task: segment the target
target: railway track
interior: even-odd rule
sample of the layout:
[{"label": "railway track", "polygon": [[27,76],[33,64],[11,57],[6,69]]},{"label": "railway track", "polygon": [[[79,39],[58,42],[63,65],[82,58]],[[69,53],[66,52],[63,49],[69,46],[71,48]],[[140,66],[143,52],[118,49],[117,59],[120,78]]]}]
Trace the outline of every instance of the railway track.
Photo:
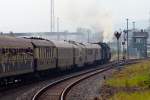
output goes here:
[{"label": "railway track", "polygon": [[96,67],[95,65],[95,67],[93,66],[94,67],[90,66],[93,68],[83,69],[80,71],[76,71],[72,73],[64,74],[63,74],[60,76],[55,77],[51,78],[51,77],[44,80],[40,80],[34,83],[34,82],[30,84],[26,84],[25,86],[25,84],[20,86],[17,85],[15,89],[15,87],[13,88],[7,89],[9,90],[0,91],[0,100],[31,100],[34,94],[36,94],[37,91],[43,87],[53,82],[58,80],[63,79],[70,76],[76,75],[87,72],[88,71],[94,70]]},{"label": "railway track", "polygon": [[[37,95],[40,91],[38,90],[41,90],[45,88],[45,86],[50,86],[48,85],[53,84],[61,80],[62,80],[66,79],[70,77],[70,80],[74,75],[74,77],[79,75],[82,74],[82,75],[89,72],[90,71],[98,70],[99,65],[96,67],[94,67],[90,69],[84,70],[77,72],[72,73],[65,75],[54,78],[50,79],[52,78],[50,78],[44,81],[39,81],[35,83],[28,84],[14,88],[11,89],[6,91],[1,91],[0,94],[0,100],[29,100],[33,99],[34,100],[33,97],[36,97],[35,94]],[[101,68],[103,68],[107,66],[108,64],[106,65],[100,65]],[[72,83],[67,83],[69,84],[65,87],[64,88],[64,89],[71,84]],[[77,80],[75,79],[74,79],[75,81]],[[134,61],[136,61],[135,59]],[[131,60],[130,62],[132,62]],[[50,98],[49,100],[51,100]]]},{"label": "railway track", "polygon": [[[77,75],[73,76],[70,76],[60,80],[54,82],[50,84],[49,84],[41,89],[33,96],[32,100],[66,100],[66,96],[69,91],[70,91],[72,87],[76,85],[82,81],[96,75],[111,69],[115,67],[114,66],[118,65],[117,64],[116,62],[111,62],[111,63],[104,65],[100,68],[97,68],[93,70]],[[133,63],[134,62],[138,60],[130,60],[125,62],[121,61],[120,64],[120,65]]]}]

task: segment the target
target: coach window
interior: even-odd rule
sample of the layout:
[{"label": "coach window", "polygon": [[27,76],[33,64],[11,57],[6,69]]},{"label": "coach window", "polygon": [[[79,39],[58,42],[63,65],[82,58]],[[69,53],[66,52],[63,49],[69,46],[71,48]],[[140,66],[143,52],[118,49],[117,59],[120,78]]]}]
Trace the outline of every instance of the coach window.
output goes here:
[{"label": "coach window", "polygon": [[46,51],[47,54],[47,58],[49,58],[49,49],[48,47]]},{"label": "coach window", "polygon": [[51,58],[51,48],[49,48],[49,58]]},{"label": "coach window", "polygon": [[45,52],[44,51],[42,47],[41,49],[41,54],[43,59],[44,57]]},{"label": "coach window", "polygon": [[47,58],[47,46],[44,50],[45,53],[45,57],[43,58]]},{"label": "coach window", "polygon": [[51,54],[52,48],[49,48],[49,58],[51,58]]},{"label": "coach window", "polygon": [[46,48],[43,48],[42,51],[43,54],[44,52],[43,57],[44,58],[46,58]]},{"label": "coach window", "polygon": [[47,53],[47,58],[49,58],[49,47],[48,46],[46,51]]},{"label": "coach window", "polygon": [[48,58],[47,57],[46,49],[48,48],[44,48],[43,51],[45,52],[44,57],[44,58]]},{"label": "coach window", "polygon": [[26,55],[27,54],[23,53],[24,57],[24,61],[26,59]]},{"label": "coach window", "polygon": [[51,49],[50,47],[48,51],[49,55],[49,59],[51,56]]},{"label": "coach window", "polygon": [[46,51],[47,57],[48,59],[49,57],[49,49],[48,47]]},{"label": "coach window", "polygon": [[40,55],[41,53],[41,58],[44,58],[44,55],[43,48],[41,48],[41,52]]},{"label": "coach window", "polygon": [[43,55],[43,58],[46,58],[46,48],[43,48],[42,50],[43,52],[41,53],[45,53]]},{"label": "coach window", "polygon": [[51,56],[53,59],[54,53],[54,48],[52,46],[51,51]]},{"label": "coach window", "polygon": [[46,48],[45,51],[45,58],[48,58],[48,48]]},{"label": "coach window", "polygon": [[47,58],[50,58],[50,48],[47,48]]},{"label": "coach window", "polygon": [[39,49],[39,58],[41,58],[41,51],[39,47],[38,51]]},{"label": "coach window", "polygon": [[18,59],[19,49],[17,49],[16,60]]},{"label": "coach window", "polygon": [[49,58],[51,58],[51,48],[49,48]]},{"label": "coach window", "polygon": [[40,48],[40,58],[43,58],[42,52],[42,48]]},{"label": "coach window", "polygon": [[46,47],[45,51],[44,49],[45,53],[45,58],[48,58],[48,51],[47,53],[48,48]]},{"label": "coach window", "polygon": [[49,56],[49,48],[47,47],[45,51],[46,51],[46,58],[50,57]]},{"label": "coach window", "polygon": [[48,53],[49,48],[47,47],[45,51],[46,53],[46,58],[50,57],[49,56],[49,51]]},{"label": "coach window", "polygon": [[52,57],[54,57],[54,50],[56,50],[53,46],[52,51]]},{"label": "coach window", "polygon": [[[44,55],[45,51],[44,53],[43,48],[41,48],[41,55],[43,59],[44,57]],[[43,52],[43,53],[42,54],[42,52]]]},{"label": "coach window", "polygon": [[50,57],[49,52],[50,48],[48,46],[46,53],[47,51],[47,58],[49,58]]},{"label": "coach window", "polygon": [[52,48],[49,48],[49,53],[50,53],[49,57],[51,58],[52,56]]},{"label": "coach window", "polygon": [[45,53],[42,47],[41,50],[41,55],[42,57],[40,58],[44,58],[44,55]]},{"label": "coach window", "polygon": [[38,48],[36,54],[38,54],[39,55],[38,58],[40,58],[40,52],[40,48]]},{"label": "coach window", "polygon": [[43,58],[45,58],[45,49],[41,48],[42,59]]},{"label": "coach window", "polygon": [[41,52],[41,48],[38,50],[40,50],[39,55],[40,53],[40,59],[42,57]]},{"label": "coach window", "polygon": [[48,58],[48,48],[46,48],[45,51],[45,58]]},{"label": "coach window", "polygon": [[42,58],[44,58],[44,54],[45,52],[44,53],[43,48],[41,48],[41,54]]},{"label": "coach window", "polygon": [[52,59],[53,53],[53,48],[50,48],[50,56]]},{"label": "coach window", "polygon": [[52,57],[54,57],[54,50],[56,50],[53,46],[52,51]]},{"label": "coach window", "polygon": [[49,59],[51,56],[51,49],[50,47],[48,53],[49,51]]},{"label": "coach window", "polygon": [[50,49],[49,47],[47,51],[48,54],[48,58],[50,58]]},{"label": "coach window", "polygon": [[50,56],[53,57],[53,49],[55,48],[51,48],[52,55]]}]

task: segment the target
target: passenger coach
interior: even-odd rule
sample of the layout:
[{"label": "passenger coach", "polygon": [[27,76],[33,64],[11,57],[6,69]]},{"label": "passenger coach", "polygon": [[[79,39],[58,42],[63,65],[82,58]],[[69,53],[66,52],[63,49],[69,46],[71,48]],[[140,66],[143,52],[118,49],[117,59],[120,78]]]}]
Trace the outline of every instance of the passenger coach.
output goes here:
[{"label": "passenger coach", "polygon": [[55,50],[55,54],[54,55],[56,59],[56,68],[63,70],[70,69],[71,69],[72,66],[73,68],[74,60],[73,62],[74,58],[74,52],[73,45],[63,41],[51,41],[53,42],[55,47],[56,47]]},{"label": "passenger coach", "polygon": [[32,43],[33,47],[33,52],[34,62],[33,60],[34,64],[34,72],[39,72],[45,74],[45,72],[48,72],[48,74],[50,70],[51,72],[51,70],[56,68],[56,64],[55,49],[56,49],[54,45],[54,43],[49,40],[47,40],[40,38],[31,38],[30,41]]},{"label": "passenger coach", "polygon": [[77,69],[77,67],[86,67],[86,65],[100,64],[107,63],[111,58],[111,54],[109,46],[105,43],[94,43],[96,44],[88,43],[80,43],[73,41],[53,41],[40,38],[19,38],[4,36],[0,36],[0,86],[4,84],[6,84],[10,82],[14,82],[15,80],[24,79],[28,79],[32,78],[32,80],[34,76],[42,76],[49,73],[57,71],[62,71],[74,68]]},{"label": "passenger coach", "polygon": [[28,73],[32,73],[33,71],[33,49],[32,44],[28,41],[22,38],[17,38],[4,36],[0,36],[0,84],[3,84],[5,82],[7,83],[8,80],[15,80],[16,76],[18,77],[22,77],[26,74]]},{"label": "passenger coach", "polygon": [[101,61],[101,47],[98,45],[97,44],[85,43],[86,51],[86,57],[85,62],[87,65],[97,63]]}]

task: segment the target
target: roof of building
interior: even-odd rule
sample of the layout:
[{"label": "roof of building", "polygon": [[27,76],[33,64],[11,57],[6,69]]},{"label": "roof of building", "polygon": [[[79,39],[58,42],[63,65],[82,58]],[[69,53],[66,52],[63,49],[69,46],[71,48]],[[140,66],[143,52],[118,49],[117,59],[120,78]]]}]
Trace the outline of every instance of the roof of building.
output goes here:
[{"label": "roof of building", "polygon": [[142,30],[138,32],[133,32],[133,38],[148,38],[148,32],[146,32]]}]

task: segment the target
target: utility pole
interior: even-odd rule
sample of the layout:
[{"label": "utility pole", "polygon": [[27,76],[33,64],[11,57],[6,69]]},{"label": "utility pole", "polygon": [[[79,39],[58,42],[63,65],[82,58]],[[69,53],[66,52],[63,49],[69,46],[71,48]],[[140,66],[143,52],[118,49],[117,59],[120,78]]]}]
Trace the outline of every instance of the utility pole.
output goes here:
[{"label": "utility pole", "polygon": [[127,19],[127,32],[126,30],[127,36],[127,59],[129,59],[129,46],[128,41],[129,43],[128,38],[128,23],[129,19],[127,17],[126,21]]},{"label": "utility pole", "polygon": [[50,12],[51,16],[51,27],[50,28],[52,33],[54,31],[55,27],[55,17],[54,19],[55,15],[54,11],[55,13],[54,6],[54,0],[51,0],[51,14]]},{"label": "utility pole", "polygon": [[123,48],[123,56],[122,57],[124,61],[126,59],[125,46],[126,42],[125,44],[126,39],[126,35],[124,31],[123,34],[123,40],[122,44]]},{"label": "utility pole", "polygon": [[51,13],[50,11],[51,19],[51,23],[50,26],[51,24],[50,30],[51,28],[51,32],[53,32],[53,0],[51,0]]},{"label": "utility pole", "polygon": [[149,14],[149,23],[148,27],[150,28],[150,11]]},{"label": "utility pole", "polygon": [[57,32],[59,32],[59,17],[57,17]]},{"label": "utility pole", "polygon": [[55,33],[55,1],[53,0],[53,30]]},{"label": "utility pole", "polygon": [[58,35],[57,36],[57,40],[60,40],[59,29],[59,17],[57,17],[57,29]]},{"label": "utility pole", "polygon": [[122,42],[123,50],[123,54],[122,59],[125,60],[125,41]]}]

